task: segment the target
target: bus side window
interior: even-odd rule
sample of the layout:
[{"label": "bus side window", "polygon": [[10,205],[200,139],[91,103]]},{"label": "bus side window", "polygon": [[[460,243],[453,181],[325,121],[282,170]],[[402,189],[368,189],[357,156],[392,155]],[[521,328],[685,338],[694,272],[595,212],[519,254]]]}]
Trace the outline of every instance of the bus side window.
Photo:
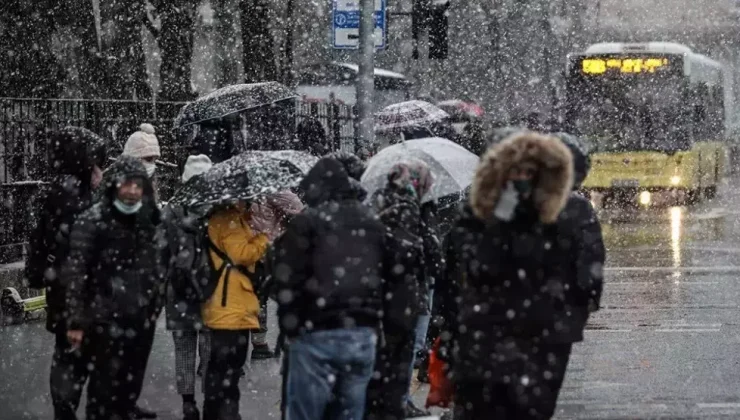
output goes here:
[{"label": "bus side window", "polygon": [[723,89],[721,85],[716,85],[712,87],[712,116],[711,120],[712,128],[712,138],[715,140],[722,138],[724,133],[724,100]]},{"label": "bus side window", "polygon": [[702,83],[697,86],[693,95],[692,102],[694,113],[693,124],[694,122],[694,136],[696,140],[702,141],[706,141],[708,133],[708,122],[707,113],[708,91],[705,84]]}]

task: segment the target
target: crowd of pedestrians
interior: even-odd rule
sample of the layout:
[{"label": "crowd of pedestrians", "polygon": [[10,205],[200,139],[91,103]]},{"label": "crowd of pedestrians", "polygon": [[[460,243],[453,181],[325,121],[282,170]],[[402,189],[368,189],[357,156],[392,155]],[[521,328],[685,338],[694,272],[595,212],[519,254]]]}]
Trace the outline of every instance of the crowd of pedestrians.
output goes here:
[{"label": "crowd of pedestrians", "polygon": [[[519,131],[483,152],[470,189],[446,232],[441,230],[435,202],[429,198],[436,179],[432,166],[412,158],[392,165],[383,188],[369,195],[360,183],[365,164],[353,154],[326,154],[309,170],[298,187],[210,206],[203,212],[157,201],[156,166],[161,153],[153,127],[145,123],[126,143],[123,153],[103,172],[109,158],[103,141],[87,129],[68,127],[51,136],[54,179],[44,190],[38,223],[31,238],[26,276],[33,287],[45,288],[49,310],[47,325],[55,340],[50,382],[55,420],[75,419],[82,390],[87,381],[86,419],[95,420],[153,418],[157,415],[138,406],[158,319],[163,309],[174,343],[175,390],[181,397],[184,420],[240,420],[240,382],[251,346],[253,360],[283,354],[282,414],[288,420],[362,419],[389,420],[424,415],[411,401],[409,393],[415,365],[426,366],[431,343],[438,339],[434,350],[454,388],[455,420],[552,418],[573,343],[581,341],[588,315],[599,308],[605,254],[599,223],[589,201],[576,192],[589,167],[576,160],[569,137]],[[187,187],[213,167],[210,156],[194,154],[185,161],[180,182]],[[266,340],[268,298],[277,302],[280,337],[273,352]],[[204,400],[200,408],[196,401],[197,377],[201,376]]]}]

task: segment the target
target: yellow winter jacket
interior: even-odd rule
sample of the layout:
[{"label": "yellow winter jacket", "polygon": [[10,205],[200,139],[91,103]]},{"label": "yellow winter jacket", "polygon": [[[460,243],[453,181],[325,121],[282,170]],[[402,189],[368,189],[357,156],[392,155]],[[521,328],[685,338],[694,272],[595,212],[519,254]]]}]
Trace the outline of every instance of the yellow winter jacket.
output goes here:
[{"label": "yellow winter jacket", "polygon": [[[268,240],[264,234],[255,234],[249,226],[249,216],[242,211],[234,208],[220,211],[214,214],[209,220],[208,233],[212,243],[230,258],[234,265],[241,266],[242,270],[236,268],[224,269],[214,293],[208,301],[204,303],[202,311],[204,323],[211,329],[230,330],[259,329],[258,314],[260,306],[251,281],[244,273],[244,268],[249,273],[253,273],[257,262],[261,259],[266,251]],[[224,261],[211,249],[210,255],[214,268],[219,269]]]}]

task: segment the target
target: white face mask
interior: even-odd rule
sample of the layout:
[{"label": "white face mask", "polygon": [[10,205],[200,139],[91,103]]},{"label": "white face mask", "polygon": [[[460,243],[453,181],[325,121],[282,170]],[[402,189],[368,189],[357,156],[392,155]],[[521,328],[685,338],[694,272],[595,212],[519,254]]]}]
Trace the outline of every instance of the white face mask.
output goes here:
[{"label": "white face mask", "polygon": [[156,163],[151,162],[143,162],[143,164],[146,170],[148,178],[149,177],[150,178],[154,175],[156,168]]},{"label": "white face mask", "polygon": [[114,207],[123,214],[127,215],[131,215],[137,213],[141,209],[142,205],[142,201],[138,201],[137,203],[131,205],[127,204],[116,198],[113,203]]},{"label": "white face mask", "polygon": [[506,185],[506,188],[502,191],[497,204],[493,212],[495,217],[500,220],[508,222],[512,220],[514,216],[514,212],[519,202],[519,194],[514,185],[510,180]]}]

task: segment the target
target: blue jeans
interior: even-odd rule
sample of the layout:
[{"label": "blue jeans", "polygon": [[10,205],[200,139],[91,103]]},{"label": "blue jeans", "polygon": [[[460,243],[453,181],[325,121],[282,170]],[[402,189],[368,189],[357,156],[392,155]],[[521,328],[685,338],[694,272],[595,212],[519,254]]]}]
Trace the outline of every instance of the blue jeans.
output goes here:
[{"label": "blue jeans", "polygon": [[286,420],[362,420],[364,416],[367,386],[373,373],[376,351],[377,336],[373,328],[353,328],[319,331],[307,334],[290,341],[288,352],[288,369],[285,395]]},{"label": "blue jeans", "polygon": [[[431,318],[431,314],[426,314],[418,316],[417,324],[415,330],[414,354],[409,371],[409,380],[408,384],[410,389],[412,380],[414,367],[415,363],[416,355],[426,347],[426,342],[427,334]],[[432,307],[433,299],[433,292],[431,289],[428,296],[430,308]],[[410,391],[407,395],[407,400],[411,400]]]}]

